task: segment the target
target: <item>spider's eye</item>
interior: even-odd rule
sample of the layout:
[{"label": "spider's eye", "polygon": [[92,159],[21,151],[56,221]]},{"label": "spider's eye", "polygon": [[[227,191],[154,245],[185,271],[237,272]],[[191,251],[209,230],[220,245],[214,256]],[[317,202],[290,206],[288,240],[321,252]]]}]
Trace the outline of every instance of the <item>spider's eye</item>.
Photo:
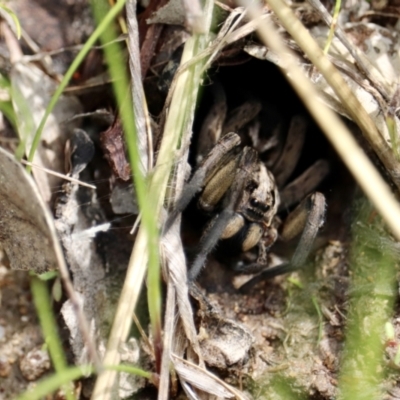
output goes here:
[{"label": "spider's eye", "polygon": [[254,181],[253,180],[251,181],[247,184],[247,189],[249,192],[253,192],[258,186],[258,184]]},{"label": "spider's eye", "polygon": [[251,199],[250,200],[250,205],[254,208],[256,208],[260,210],[265,213],[266,211],[267,213],[270,209],[270,206],[257,200],[253,198]]},{"label": "spider's eye", "polygon": [[258,200],[254,199],[250,199],[250,205],[253,207],[258,207],[260,203]]},{"label": "spider's eye", "polygon": [[269,211],[271,207],[269,205],[257,200],[253,198],[249,201],[251,207],[256,209],[264,213],[268,212]]}]

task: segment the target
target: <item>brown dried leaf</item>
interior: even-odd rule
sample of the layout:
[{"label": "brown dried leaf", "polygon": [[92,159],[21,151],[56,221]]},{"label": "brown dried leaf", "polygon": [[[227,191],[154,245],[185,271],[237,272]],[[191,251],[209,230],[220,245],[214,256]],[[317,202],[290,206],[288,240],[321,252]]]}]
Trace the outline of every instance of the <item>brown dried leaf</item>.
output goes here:
[{"label": "brown dried leaf", "polygon": [[104,132],[100,133],[100,141],[107,160],[116,176],[121,179],[125,181],[129,180],[131,176],[131,169],[126,157],[124,140],[123,139],[123,131],[120,119],[116,121],[109,129]]}]

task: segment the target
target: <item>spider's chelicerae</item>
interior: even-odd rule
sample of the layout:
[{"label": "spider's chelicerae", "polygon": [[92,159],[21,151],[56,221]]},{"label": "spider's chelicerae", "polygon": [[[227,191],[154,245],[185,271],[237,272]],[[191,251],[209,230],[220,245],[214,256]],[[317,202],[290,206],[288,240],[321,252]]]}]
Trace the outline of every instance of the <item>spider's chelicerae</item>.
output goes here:
[{"label": "spider's chelicerae", "polygon": [[[199,193],[198,204],[200,208],[213,216],[201,238],[199,252],[188,272],[189,280],[195,280],[204,264],[208,255],[219,240],[235,240],[240,244],[242,252],[246,252],[258,245],[258,255],[256,261],[249,264],[239,263],[235,266],[236,270],[245,273],[261,272],[257,279],[270,277],[297,269],[305,262],[319,229],[324,222],[325,208],[325,197],[319,192],[312,193],[328,172],[327,162],[319,160],[298,177],[295,181],[284,186],[297,164],[303,146],[306,125],[301,117],[294,117],[288,132],[285,145],[273,165],[268,168],[260,158],[258,149],[269,146],[259,140],[254,132],[250,135],[252,146],[241,146],[241,135],[228,131],[232,129],[239,130],[239,123],[234,122],[236,115],[242,123],[247,121],[260,111],[261,107],[253,103],[250,109],[247,104],[234,111],[226,119],[223,111],[221,117],[214,109],[214,114],[225,122],[207,122],[208,126],[213,128],[213,135],[209,129],[206,140],[207,146],[200,143],[199,147],[208,147],[214,138],[220,136],[206,156],[197,158],[202,161],[185,187],[181,196],[166,223],[164,231],[168,230],[179,213],[183,211],[196,194]],[[289,240],[302,232],[299,242],[291,261],[268,269],[268,251],[277,239]],[[277,215],[279,210],[286,209],[297,203],[300,203],[288,216],[282,224]],[[219,108],[227,110],[222,101]]]}]

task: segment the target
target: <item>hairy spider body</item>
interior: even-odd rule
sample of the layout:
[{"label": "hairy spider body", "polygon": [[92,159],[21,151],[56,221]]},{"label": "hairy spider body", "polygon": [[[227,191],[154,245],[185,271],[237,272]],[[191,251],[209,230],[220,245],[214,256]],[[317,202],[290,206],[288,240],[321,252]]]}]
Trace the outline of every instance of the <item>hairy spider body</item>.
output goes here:
[{"label": "hairy spider body", "polygon": [[[248,146],[241,147],[241,136],[232,132],[223,134],[205,157],[201,157],[201,163],[188,183],[164,227],[164,231],[168,230],[179,213],[184,210],[192,198],[199,192],[198,203],[199,208],[214,215],[202,236],[200,243],[200,250],[188,272],[189,280],[195,280],[204,264],[208,255],[219,240],[234,239],[239,242],[242,251],[246,252],[258,245],[258,255],[256,261],[250,264],[236,264],[235,269],[241,272],[261,272],[260,276],[267,277],[287,272],[300,267],[305,261],[311,249],[315,237],[324,220],[325,208],[325,198],[320,192],[309,195],[329,171],[326,161],[319,160],[295,181],[279,193],[277,180],[282,186],[295,168],[304,139],[305,124],[302,119],[294,117],[287,139],[293,141],[283,148],[281,156],[276,163],[277,167],[277,176],[273,174],[260,159],[257,150]],[[278,238],[278,227],[280,238],[290,239],[302,232],[299,244],[290,262],[273,268],[268,268],[268,251]],[[281,225],[277,216],[280,207],[287,207],[300,201],[305,195],[308,195]],[[289,160],[285,168],[281,157],[285,157]]]},{"label": "hairy spider body", "polygon": [[[258,156],[254,149],[245,146],[244,151],[253,152],[254,161],[249,168],[239,202],[234,214],[228,222],[220,238],[223,239],[228,239],[236,236],[240,237],[242,251],[248,251],[258,244],[263,236],[265,231],[269,229],[276,232],[275,228],[271,227],[271,223],[277,212],[280,201],[276,184],[272,174],[258,158]],[[232,154],[228,157],[224,166],[220,168],[216,168],[215,173],[211,173],[199,198],[198,203],[200,208],[208,212],[214,211],[233,183],[240,159],[240,154]]]}]

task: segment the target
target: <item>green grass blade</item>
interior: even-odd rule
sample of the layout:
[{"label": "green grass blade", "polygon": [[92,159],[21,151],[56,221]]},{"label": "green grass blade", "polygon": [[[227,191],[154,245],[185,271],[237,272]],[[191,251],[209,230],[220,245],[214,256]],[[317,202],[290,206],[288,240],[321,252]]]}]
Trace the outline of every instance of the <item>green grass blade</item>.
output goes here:
[{"label": "green grass blade", "polygon": [[5,116],[12,126],[15,132],[17,132],[18,131],[17,126],[17,121],[15,112],[12,104],[11,97],[11,85],[9,79],[8,79],[1,74],[0,75],[0,88],[1,88],[7,92],[10,98],[11,99],[7,100],[0,101],[0,112],[2,112]]},{"label": "green grass blade", "polygon": [[[141,170],[136,127],[132,101],[129,90],[130,84],[125,67],[126,65],[120,46],[115,40],[117,36],[115,26],[110,25],[108,29],[102,33],[101,37],[102,43],[113,43],[103,49],[109,69],[109,73],[113,79],[114,92],[116,97],[123,126],[134,180],[137,198],[141,213],[142,219],[142,226],[147,230],[149,258],[148,271],[149,311],[154,340],[156,344],[161,342],[161,291],[158,249],[158,237],[157,216],[154,212],[155,206],[155,199],[149,194],[145,179]],[[105,4],[98,1],[92,3],[96,21],[100,24],[104,17],[103,16]]]},{"label": "green grass blade", "polygon": [[133,365],[125,364],[119,364],[121,365],[113,366],[106,366],[105,369],[113,370],[121,372],[125,372],[131,374],[131,375],[135,375],[151,380],[153,376],[154,375],[150,372],[146,371]]},{"label": "green grass blade", "polygon": [[19,396],[18,396],[16,400],[39,400],[44,398],[50,395],[54,392],[59,388],[73,381],[83,377],[87,377],[93,371],[92,367],[88,366],[81,366],[79,367],[69,368],[54,375],[41,381],[32,389],[27,391]]},{"label": "green grass blade", "polygon": [[[46,282],[33,275],[31,278],[31,289],[35,305],[44,337],[45,339],[52,363],[57,373],[62,375],[65,371],[67,367],[66,359],[57,329],[57,323],[54,317],[52,306],[52,301],[49,295]],[[66,386],[65,390],[67,399],[72,400],[73,398],[70,390]]]},{"label": "green grass blade", "polygon": [[19,20],[15,13],[9,8],[2,4],[0,4],[0,8],[4,10],[5,12],[9,14],[15,25],[15,32],[18,40],[19,39],[21,38],[21,28]]},{"label": "green grass blade", "polygon": [[333,18],[332,16],[332,22],[329,30],[328,37],[323,50],[324,54],[328,54],[335,32],[336,27],[339,14],[341,6],[341,0],[336,0],[335,5]]},{"label": "green grass blade", "polygon": [[[43,117],[35,133],[31,148],[28,157],[28,161],[32,162],[36,150],[39,144],[42,132],[48,117],[51,113],[59,98],[71,79],[74,73],[82,62],[87,54],[103,32],[107,29],[108,26],[122,10],[125,4],[126,0],[118,0],[105,16],[79,52],[64,76],[57,89],[51,99],[46,109]],[[27,166],[26,168],[29,173],[31,171],[31,167]]]}]

